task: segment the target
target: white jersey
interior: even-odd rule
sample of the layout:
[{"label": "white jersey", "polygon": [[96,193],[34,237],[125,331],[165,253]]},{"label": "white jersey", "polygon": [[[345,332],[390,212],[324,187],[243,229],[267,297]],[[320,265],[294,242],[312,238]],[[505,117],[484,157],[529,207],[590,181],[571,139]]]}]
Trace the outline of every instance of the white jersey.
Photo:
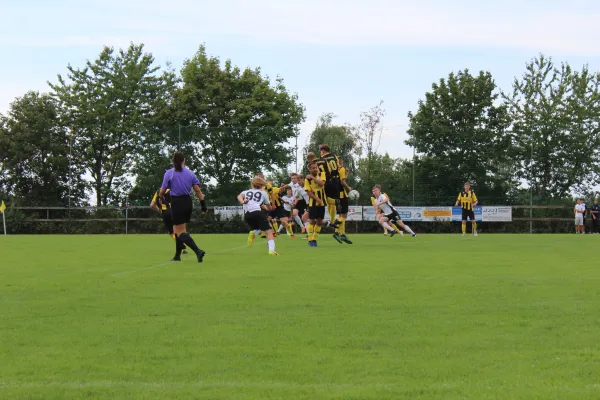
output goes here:
[{"label": "white jersey", "polygon": [[[378,206],[383,213],[383,214],[388,215],[394,212],[394,210],[393,206],[389,200],[385,203],[381,204]],[[376,199],[376,203],[379,203],[386,200],[387,198],[382,192],[379,197]]]},{"label": "white jersey", "polygon": [[247,202],[244,206],[244,212],[249,212],[260,211],[263,204],[267,205],[270,204],[269,196],[264,190],[260,189],[249,189],[241,193],[244,197]]},{"label": "white jersey", "polygon": [[293,211],[292,210],[292,205],[294,201],[294,197],[293,196],[289,196],[289,197],[286,195],[281,198],[283,205],[284,209],[289,212]]},{"label": "white jersey", "polygon": [[303,200],[308,204],[309,200],[309,196],[304,188],[300,183],[296,183],[295,185],[291,185],[292,187],[293,192],[293,196],[299,200]]},{"label": "white jersey", "polygon": [[[585,204],[576,204],[575,209],[577,211],[585,212],[586,208]],[[582,215],[584,214],[578,212],[577,214]]]}]

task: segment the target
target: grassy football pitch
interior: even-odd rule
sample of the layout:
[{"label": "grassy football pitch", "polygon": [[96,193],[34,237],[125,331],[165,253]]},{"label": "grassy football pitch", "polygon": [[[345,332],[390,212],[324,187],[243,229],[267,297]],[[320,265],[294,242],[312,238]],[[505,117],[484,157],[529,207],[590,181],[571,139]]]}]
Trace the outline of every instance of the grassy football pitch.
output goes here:
[{"label": "grassy football pitch", "polygon": [[600,235],[481,235],[475,238],[456,235],[427,235],[388,238],[381,235],[350,235],[354,245],[340,245],[328,235],[321,235],[318,248],[309,248],[303,239],[277,238],[278,257],[268,257],[265,240],[257,239],[253,248],[245,248],[246,235],[193,235],[207,255],[201,265],[189,254],[182,263],[165,263],[172,257],[173,242],[167,235],[61,236],[0,236],[0,399],[536,399],[600,399]]}]

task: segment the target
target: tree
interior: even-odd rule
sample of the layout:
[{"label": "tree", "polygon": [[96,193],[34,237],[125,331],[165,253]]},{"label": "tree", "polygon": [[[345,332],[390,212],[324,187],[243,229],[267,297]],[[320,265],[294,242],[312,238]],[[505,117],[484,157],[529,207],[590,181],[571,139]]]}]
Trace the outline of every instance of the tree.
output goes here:
[{"label": "tree", "polygon": [[381,155],[374,152],[370,158],[362,158],[358,160],[355,177],[357,182],[356,187],[360,192],[365,204],[370,204],[368,200],[370,196],[371,190],[374,185],[378,184],[382,186],[383,191],[393,198],[397,199],[401,182],[400,176],[398,173],[399,160],[390,157],[388,153]]},{"label": "tree", "polygon": [[510,166],[514,155],[511,151],[511,139],[507,132],[510,122],[506,105],[496,105],[499,96],[496,92],[496,85],[490,73],[481,71],[477,76],[470,75],[468,69],[449,76],[432,85],[432,91],[425,94],[425,101],[419,101],[418,111],[414,114],[409,112],[410,125],[408,130],[409,138],[406,143],[414,147],[421,154],[426,165],[436,175],[428,177],[426,183],[430,190],[446,193],[443,199],[437,198],[440,202],[451,203],[466,179],[472,181],[480,199],[484,201],[503,201],[510,186],[515,184]]},{"label": "tree", "polygon": [[371,181],[371,176],[374,170],[374,157],[380,144],[383,128],[381,124],[382,119],[385,115],[385,111],[383,108],[383,100],[381,100],[379,104],[368,111],[361,113],[361,123],[355,128],[356,134],[362,146],[362,151],[364,151],[366,155],[366,162],[364,172],[365,173],[364,177],[367,181]]},{"label": "tree", "polygon": [[176,91],[174,105],[180,124],[186,126],[186,135],[182,139],[182,150],[194,160],[201,175],[216,179],[218,190],[228,191],[228,185],[235,181],[248,181],[252,174],[259,170],[271,171],[275,168],[282,168],[288,165],[292,151],[286,143],[298,134],[298,126],[304,119],[304,109],[296,96],[289,93],[280,77],[272,85],[268,77],[263,77],[259,68],[242,70],[232,65],[231,60],[227,60],[222,67],[219,58],[207,56],[204,45],[200,47],[194,57],[185,61],[182,71],[183,86]]},{"label": "tree", "polygon": [[83,170],[74,162],[70,151],[72,140],[67,131],[60,123],[56,103],[50,95],[36,92],[28,92],[23,96],[11,103],[7,117],[0,117],[0,158],[3,170],[0,178],[6,191],[19,199],[19,203],[34,206],[66,206],[70,204],[81,204],[84,198],[86,184],[82,177]]},{"label": "tree", "polygon": [[128,190],[131,166],[152,133],[156,119],[168,104],[175,81],[174,74],[168,70],[159,75],[160,68],[153,65],[155,60],[151,54],[143,52],[143,44],[138,45],[132,44],[126,49],[115,52],[113,48],[105,47],[94,62],[87,61],[84,69],[77,69],[69,65],[67,79],[58,74],[58,84],[49,83],[60,106],[61,120],[75,136],[74,151],[78,156],[78,161],[91,175],[95,192],[97,205],[104,205],[120,198],[124,192]]},{"label": "tree", "polygon": [[308,145],[304,148],[304,160],[308,152],[314,152],[318,157],[319,153],[319,145],[324,144],[329,145],[333,153],[343,159],[346,167],[352,171],[355,167],[355,160],[358,153],[359,137],[354,133],[352,128],[348,125],[333,125],[334,113],[326,113],[320,116],[313,131],[310,136]]},{"label": "tree", "polygon": [[522,78],[514,78],[512,93],[503,93],[513,120],[512,130],[514,137],[514,143],[519,159],[519,177],[526,180],[533,189],[538,199],[561,198],[569,195],[572,190],[592,181],[600,169],[599,151],[600,143],[600,74],[590,72],[586,65],[578,72],[573,70],[568,63],[562,63],[560,68],[554,65],[551,58],[540,55],[526,65],[526,71]]}]

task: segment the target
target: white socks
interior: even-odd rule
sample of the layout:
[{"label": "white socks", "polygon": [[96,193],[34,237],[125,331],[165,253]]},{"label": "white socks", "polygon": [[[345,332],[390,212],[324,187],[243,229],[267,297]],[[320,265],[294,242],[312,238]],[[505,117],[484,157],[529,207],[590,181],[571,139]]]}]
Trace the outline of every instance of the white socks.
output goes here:
[{"label": "white socks", "polygon": [[389,231],[391,232],[396,230],[386,222],[385,222],[382,224],[384,228],[385,228]]},{"label": "white socks", "polygon": [[414,235],[414,233],[409,226],[405,225],[404,226],[404,230],[412,235],[413,233]]},{"label": "white socks", "polygon": [[299,228],[303,226],[303,224],[301,219],[298,215],[294,217],[294,221],[295,221]]},{"label": "white socks", "polygon": [[274,252],[275,250],[275,241],[273,240],[268,240],[268,247],[270,252]]}]

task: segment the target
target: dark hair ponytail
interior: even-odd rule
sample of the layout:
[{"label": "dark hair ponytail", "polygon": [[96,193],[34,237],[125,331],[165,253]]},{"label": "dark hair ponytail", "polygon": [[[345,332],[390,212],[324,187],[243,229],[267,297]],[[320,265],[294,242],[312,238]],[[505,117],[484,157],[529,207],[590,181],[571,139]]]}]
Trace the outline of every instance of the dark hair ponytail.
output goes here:
[{"label": "dark hair ponytail", "polygon": [[179,172],[181,172],[183,169],[184,155],[180,152],[176,152],[173,157],[173,165],[175,170]]}]

